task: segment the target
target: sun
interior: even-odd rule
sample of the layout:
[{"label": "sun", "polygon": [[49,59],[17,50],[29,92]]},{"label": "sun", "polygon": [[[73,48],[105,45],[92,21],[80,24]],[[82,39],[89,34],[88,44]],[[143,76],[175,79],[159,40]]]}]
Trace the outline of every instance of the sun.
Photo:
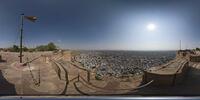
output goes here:
[{"label": "sun", "polygon": [[152,24],[148,24],[147,26],[147,29],[150,31],[154,31],[156,29],[156,25],[151,23]]}]

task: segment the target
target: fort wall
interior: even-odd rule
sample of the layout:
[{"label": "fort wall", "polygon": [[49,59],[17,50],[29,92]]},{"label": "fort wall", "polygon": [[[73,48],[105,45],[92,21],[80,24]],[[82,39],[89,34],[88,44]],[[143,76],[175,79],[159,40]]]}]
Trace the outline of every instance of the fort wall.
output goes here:
[{"label": "fort wall", "polygon": [[145,74],[143,78],[145,82],[149,82],[149,81],[153,80],[153,84],[152,82],[151,86],[173,86],[178,84],[182,84],[181,83],[184,79],[185,75],[186,76],[189,66],[188,62],[186,62],[180,65],[175,73],[170,74],[164,73],[166,74],[162,74],[147,72],[145,72]]}]

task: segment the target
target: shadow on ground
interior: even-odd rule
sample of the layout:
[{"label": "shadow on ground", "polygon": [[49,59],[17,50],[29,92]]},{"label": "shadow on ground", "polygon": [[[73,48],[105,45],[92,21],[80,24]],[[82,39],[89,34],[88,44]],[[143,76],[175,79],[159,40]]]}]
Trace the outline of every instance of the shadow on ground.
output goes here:
[{"label": "shadow on ground", "polygon": [[200,94],[200,69],[194,68],[195,67],[191,67],[188,69],[188,73],[185,75],[183,80],[181,84],[178,84],[174,86],[152,86],[150,85],[148,86],[135,91],[135,90],[128,93],[128,94],[135,95],[152,96],[199,96]]},{"label": "shadow on ground", "polygon": [[0,94],[1,96],[6,95],[16,95],[16,92],[14,84],[9,83],[4,77],[2,73],[2,71],[0,71]]},{"label": "shadow on ground", "polygon": [[7,62],[6,60],[0,60],[0,63]]}]

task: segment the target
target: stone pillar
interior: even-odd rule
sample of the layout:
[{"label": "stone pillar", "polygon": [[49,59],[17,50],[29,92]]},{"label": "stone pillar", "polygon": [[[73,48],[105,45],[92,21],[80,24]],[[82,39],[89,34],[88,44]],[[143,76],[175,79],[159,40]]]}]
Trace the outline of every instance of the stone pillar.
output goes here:
[{"label": "stone pillar", "polygon": [[90,71],[87,71],[87,80],[90,84]]},{"label": "stone pillar", "polygon": [[49,63],[49,57],[45,57],[45,63]]},{"label": "stone pillar", "polygon": [[78,80],[78,83],[80,81],[79,77],[80,78],[79,72],[78,74],[78,78],[77,76]]}]

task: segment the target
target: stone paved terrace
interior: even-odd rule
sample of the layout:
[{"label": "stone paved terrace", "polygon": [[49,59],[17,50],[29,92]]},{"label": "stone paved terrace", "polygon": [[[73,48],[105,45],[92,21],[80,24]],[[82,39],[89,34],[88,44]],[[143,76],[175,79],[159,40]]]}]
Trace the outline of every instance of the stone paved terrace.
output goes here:
[{"label": "stone paved terrace", "polygon": [[[162,80],[161,81],[165,83],[169,82],[171,85],[160,87],[152,87],[151,84],[135,91],[134,89],[141,86],[141,80],[136,79],[129,79],[121,80],[109,78],[102,81],[96,80],[92,75],[90,83],[86,79],[87,73],[79,69],[69,62],[70,54],[66,54],[66,56],[55,55],[54,58],[56,61],[62,65],[60,70],[62,79],[59,79],[58,73],[55,70],[51,64],[53,62],[49,61],[47,63],[42,59],[46,57],[44,57],[37,60],[30,64],[31,68],[26,67],[19,70],[13,66],[17,60],[17,54],[13,53],[10,56],[9,53],[4,53],[3,58],[9,62],[4,62],[0,63],[1,73],[0,72],[1,79],[3,83],[0,84],[0,88],[2,92],[10,95],[20,94],[25,95],[39,95],[37,94],[44,95],[83,95],[87,94],[94,95],[100,95],[98,94],[104,95],[108,94],[110,95],[114,94],[137,95],[176,95],[177,93],[182,94],[200,93],[200,89],[199,86],[200,82],[199,78],[200,76],[199,72],[200,68],[200,63],[195,62],[197,63],[189,62],[190,69],[189,73],[182,83],[183,84],[172,86],[171,83],[173,81],[175,74],[177,78],[182,73],[181,69],[181,65],[184,65],[187,61],[186,59],[180,58],[174,60],[162,66],[158,67],[154,67],[146,74],[151,74],[156,76],[147,81],[148,82],[154,80],[155,83],[157,78]],[[34,85],[34,81],[31,77],[30,70],[32,70],[35,78],[38,79],[38,71],[39,67],[41,72],[41,84],[38,86]],[[33,59],[42,53],[38,53],[37,55],[33,54],[35,53],[26,55],[26,52],[24,56],[31,56]],[[86,81],[85,82],[82,78],[78,83],[76,78],[79,73]],[[69,83],[66,81],[67,76]],[[159,83],[160,86],[163,85]],[[36,80],[37,82],[40,80]],[[137,82],[133,82],[137,80]],[[113,88],[110,86],[114,86]]]},{"label": "stone paved terrace", "polygon": [[148,72],[151,73],[160,74],[164,75],[175,74],[177,71],[179,72],[178,73],[182,72],[180,71],[178,71],[179,70],[179,69],[183,63],[184,65],[184,63],[188,61],[185,59],[173,59],[175,60],[171,61],[168,63],[164,65],[158,67],[154,67],[150,68]]}]

